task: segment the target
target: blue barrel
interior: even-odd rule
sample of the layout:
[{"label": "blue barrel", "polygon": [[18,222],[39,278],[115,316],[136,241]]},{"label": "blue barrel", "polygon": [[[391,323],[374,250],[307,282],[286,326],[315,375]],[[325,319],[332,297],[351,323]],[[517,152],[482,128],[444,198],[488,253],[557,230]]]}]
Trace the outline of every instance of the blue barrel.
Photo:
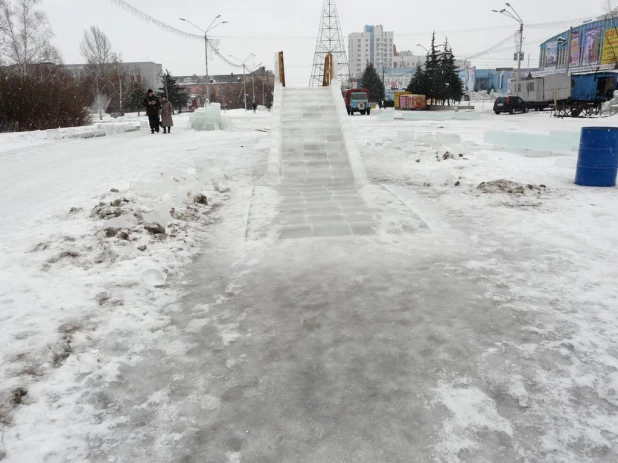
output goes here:
[{"label": "blue barrel", "polygon": [[616,186],[618,170],[618,128],[610,127],[585,127],[582,128],[575,184],[583,186],[604,187],[612,187]]}]

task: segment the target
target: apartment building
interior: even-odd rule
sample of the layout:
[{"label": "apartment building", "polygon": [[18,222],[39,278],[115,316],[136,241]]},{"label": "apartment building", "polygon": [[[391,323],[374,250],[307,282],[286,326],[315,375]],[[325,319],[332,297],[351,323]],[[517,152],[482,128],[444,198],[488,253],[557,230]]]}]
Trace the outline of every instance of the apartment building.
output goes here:
[{"label": "apartment building", "polygon": [[394,48],[394,32],[384,31],[384,27],[381,25],[376,26],[366,25],[363,33],[351,33],[348,37],[348,55],[351,75],[356,78],[360,77],[370,61],[377,69],[393,68]]}]

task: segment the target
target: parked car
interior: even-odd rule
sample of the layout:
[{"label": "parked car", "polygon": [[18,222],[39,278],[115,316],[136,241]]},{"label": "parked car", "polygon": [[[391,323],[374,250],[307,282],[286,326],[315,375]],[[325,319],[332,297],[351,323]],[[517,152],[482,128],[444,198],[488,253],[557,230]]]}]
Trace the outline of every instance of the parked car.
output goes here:
[{"label": "parked car", "polygon": [[494,113],[499,114],[503,112],[507,112],[511,114],[517,112],[528,113],[528,107],[525,101],[521,97],[515,96],[510,96],[508,97],[500,97],[495,100],[494,105]]}]

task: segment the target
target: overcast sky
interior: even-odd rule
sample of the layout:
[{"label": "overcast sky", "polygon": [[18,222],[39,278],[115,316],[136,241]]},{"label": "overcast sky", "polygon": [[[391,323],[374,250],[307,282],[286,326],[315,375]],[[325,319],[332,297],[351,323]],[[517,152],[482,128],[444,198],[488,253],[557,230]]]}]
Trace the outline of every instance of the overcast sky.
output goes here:
[{"label": "overcast sky", "polygon": [[[218,13],[228,22],[211,33],[220,39],[221,54],[236,56],[243,59],[252,52],[258,56],[249,62],[255,65],[262,64],[272,70],[276,51],[284,50],[286,58],[286,76],[288,85],[304,86],[308,84],[323,0],[127,0],[133,6],[170,25],[191,32],[201,33],[178,19],[183,16],[205,29]],[[517,25],[512,19],[490,12],[505,5],[499,0],[381,0],[338,0],[337,4],[346,46],[348,33],[362,31],[365,24],[382,24],[387,30],[395,32],[395,42],[399,50],[411,50],[420,54],[424,53],[416,44],[429,45],[432,30],[436,30],[439,41],[448,36],[457,58],[470,56],[499,42],[517,29]],[[109,0],[43,0],[42,6],[48,15],[55,35],[54,43],[59,49],[65,63],[80,63],[79,44],[86,26],[97,25],[110,37],[115,51],[121,54],[123,61],[155,61],[175,75],[204,75],[204,54],[203,41],[179,38],[135,17]],[[535,24],[598,16],[604,12],[604,0],[512,0],[512,4],[526,23]],[[559,26],[530,29],[525,32],[526,67],[529,55],[532,67],[538,64],[538,51],[540,42],[566,29]],[[479,67],[513,66],[514,42],[508,44],[512,49],[480,57],[472,62]],[[210,74],[238,72],[216,58],[210,64]],[[482,29],[474,31],[461,29]]]}]

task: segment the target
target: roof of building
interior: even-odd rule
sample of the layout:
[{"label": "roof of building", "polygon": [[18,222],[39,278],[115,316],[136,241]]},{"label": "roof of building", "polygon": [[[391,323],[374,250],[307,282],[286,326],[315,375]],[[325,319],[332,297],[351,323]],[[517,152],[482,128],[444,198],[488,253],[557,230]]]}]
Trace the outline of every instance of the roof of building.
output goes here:
[{"label": "roof of building", "polygon": [[[238,74],[230,73],[232,74],[214,75],[209,75],[210,83],[235,83],[242,82],[243,74]],[[205,76],[200,76],[194,75],[192,76],[177,76],[175,77],[179,85],[194,85],[205,84],[206,82]],[[275,72],[266,69],[262,67],[251,73],[247,73],[246,76],[264,76],[273,77]]]},{"label": "roof of building", "polygon": [[[137,65],[150,65],[161,66],[161,64],[153,62],[121,62],[117,64],[124,66]],[[72,64],[63,64],[64,67],[68,69],[82,69],[86,67],[88,65],[85,63],[76,63]]]}]

